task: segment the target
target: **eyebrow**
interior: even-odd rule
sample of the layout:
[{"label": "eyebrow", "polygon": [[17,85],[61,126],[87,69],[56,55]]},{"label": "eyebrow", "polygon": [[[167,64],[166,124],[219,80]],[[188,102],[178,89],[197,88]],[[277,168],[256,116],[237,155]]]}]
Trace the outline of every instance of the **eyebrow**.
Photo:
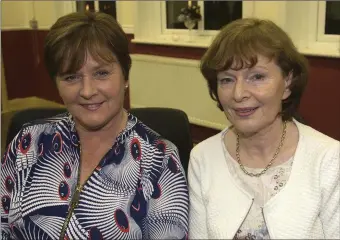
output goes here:
[{"label": "eyebrow", "polygon": [[[100,69],[100,68],[111,67],[109,66],[119,63],[115,60],[111,61],[113,62],[106,63],[104,62],[100,64],[94,66],[90,69],[94,71]],[[58,74],[56,74],[60,77],[63,77],[69,75],[77,73],[79,70],[75,72],[71,71],[61,72]]]},{"label": "eyebrow", "polygon": [[110,67],[115,64],[116,64],[116,61],[112,61],[114,62],[100,64],[95,66],[91,67],[92,70],[97,70],[101,68]]},{"label": "eyebrow", "polygon": [[254,65],[256,66],[252,67],[252,69],[255,68],[260,68],[266,70],[268,70],[268,68],[264,66],[260,65]]},{"label": "eyebrow", "polygon": [[[238,70],[228,69],[223,71],[222,71],[218,73],[217,73],[216,77],[232,76],[233,77],[236,75],[232,73],[235,72],[240,71]],[[268,71],[268,68],[264,66],[260,65],[256,65],[254,66],[251,68],[246,70],[248,71],[251,71],[253,69],[260,68],[264,70]],[[232,72],[229,71],[234,71]]]},{"label": "eyebrow", "polygon": [[[243,68],[246,69],[249,71],[253,69],[260,68],[266,70],[267,70],[269,69],[265,66],[260,65],[256,65],[250,68]],[[221,73],[228,74],[233,74],[228,71],[231,71],[236,72],[241,70],[243,69],[235,70],[234,70],[230,68],[230,69],[225,70],[220,72],[219,74],[223,74]]]}]

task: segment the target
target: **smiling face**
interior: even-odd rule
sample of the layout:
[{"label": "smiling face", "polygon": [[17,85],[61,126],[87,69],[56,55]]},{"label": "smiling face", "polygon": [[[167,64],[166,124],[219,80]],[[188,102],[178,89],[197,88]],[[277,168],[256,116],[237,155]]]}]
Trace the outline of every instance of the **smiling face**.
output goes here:
[{"label": "smiling face", "polygon": [[127,83],[124,78],[120,64],[116,61],[110,63],[98,62],[88,53],[82,67],[77,72],[71,73],[59,74],[56,79],[59,93],[64,103],[78,125],[87,130],[92,131],[101,129],[115,121],[115,117],[119,116],[123,109],[125,87]]},{"label": "smiling face", "polygon": [[218,73],[217,78],[218,83],[217,92],[218,98],[227,117],[237,130],[243,133],[255,133],[260,131],[273,123],[277,119],[282,107],[282,100],[288,98],[290,94],[289,85],[291,81],[290,76],[284,78],[280,68],[275,61],[259,55],[257,60],[257,64],[251,68],[245,68],[238,70],[232,70],[238,66],[232,66],[228,70]]}]

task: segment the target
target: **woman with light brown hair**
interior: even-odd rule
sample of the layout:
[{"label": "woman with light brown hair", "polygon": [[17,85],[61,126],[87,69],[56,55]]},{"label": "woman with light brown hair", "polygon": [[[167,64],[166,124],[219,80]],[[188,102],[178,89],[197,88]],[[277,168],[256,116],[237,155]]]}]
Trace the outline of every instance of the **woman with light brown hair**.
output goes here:
[{"label": "woman with light brown hair", "polygon": [[2,239],[151,239],[157,238],[164,239],[184,238],[187,236],[188,220],[188,193],[186,179],[176,146],[152,130],[123,108],[124,97],[128,84],[131,61],[129,54],[129,42],[121,27],[110,14],[86,12],[84,13],[73,13],[62,17],[52,26],[45,40],[45,63],[50,76],[56,83],[60,95],[67,109],[66,113],[47,119],[32,122],[25,125],[9,145],[2,160],[1,191],[2,204],[1,213],[1,229]]},{"label": "woman with light brown hair", "polygon": [[289,37],[284,31],[271,21],[249,18],[234,21],[223,28],[217,36],[201,60],[201,72],[207,81],[210,95],[225,114],[231,125],[216,135],[195,146],[191,153],[188,172],[190,206],[189,223],[189,239],[294,239],[340,239],[339,167],[340,143],[310,127],[297,121],[294,117],[298,109],[300,100],[307,82],[308,72],[307,61],[297,50]]}]

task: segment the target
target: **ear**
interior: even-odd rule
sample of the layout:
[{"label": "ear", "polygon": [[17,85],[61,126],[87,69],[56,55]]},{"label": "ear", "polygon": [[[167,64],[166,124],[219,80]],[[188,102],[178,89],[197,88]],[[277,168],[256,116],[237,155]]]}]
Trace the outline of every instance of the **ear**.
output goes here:
[{"label": "ear", "polygon": [[56,76],[55,77],[53,80],[56,86],[58,91],[60,91],[60,77]]},{"label": "ear", "polygon": [[124,87],[126,90],[129,86],[129,80],[124,80]]},{"label": "ear", "polygon": [[283,100],[287,99],[290,95],[291,93],[290,86],[292,82],[293,77],[293,73],[291,71],[285,79],[284,78],[285,84],[285,89],[283,94],[282,99]]}]

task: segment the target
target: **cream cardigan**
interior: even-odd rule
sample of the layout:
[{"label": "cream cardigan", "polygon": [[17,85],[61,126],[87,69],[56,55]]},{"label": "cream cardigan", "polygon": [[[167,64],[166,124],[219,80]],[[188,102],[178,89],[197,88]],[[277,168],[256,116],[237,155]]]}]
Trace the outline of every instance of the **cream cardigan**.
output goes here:
[{"label": "cream cardigan", "polygon": [[[340,165],[340,142],[333,139],[307,126],[295,121],[299,132],[299,140],[295,155],[290,177],[284,188],[264,205],[263,214],[271,239],[340,239],[340,201],[339,173]],[[195,146],[191,153],[188,172],[190,207],[189,239],[232,239],[245,218],[253,202],[252,197],[239,186],[231,177],[223,150],[222,133],[228,130],[226,129],[220,133],[206,140]]]}]

